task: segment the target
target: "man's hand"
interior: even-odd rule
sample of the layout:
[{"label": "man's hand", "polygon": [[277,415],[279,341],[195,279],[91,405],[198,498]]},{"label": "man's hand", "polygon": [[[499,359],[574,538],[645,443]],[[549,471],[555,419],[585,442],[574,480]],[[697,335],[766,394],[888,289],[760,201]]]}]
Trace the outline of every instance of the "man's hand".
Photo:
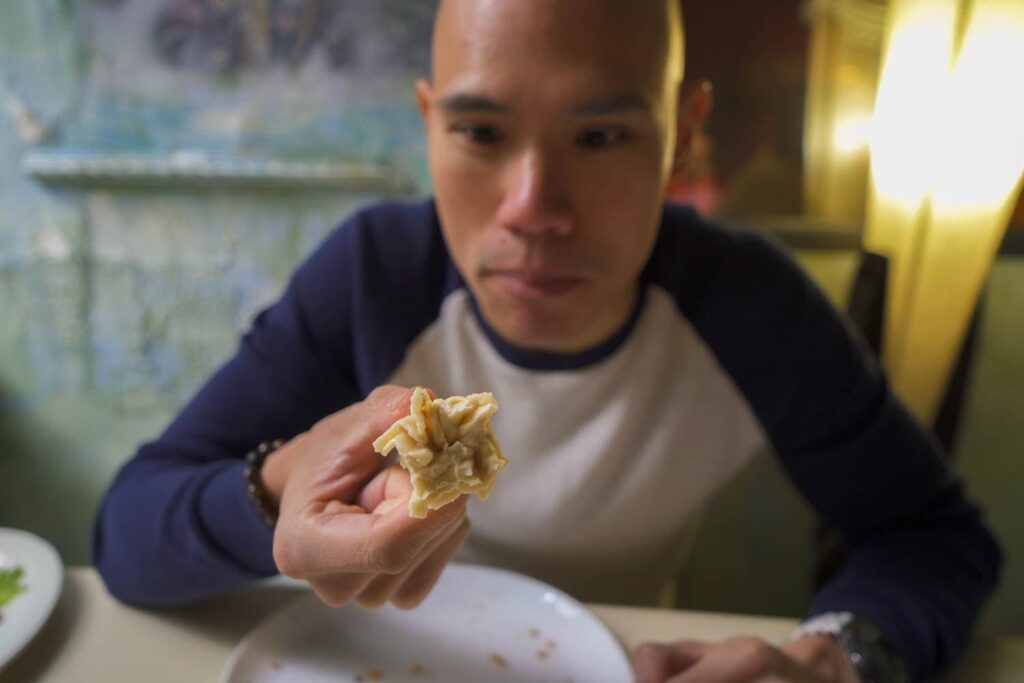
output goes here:
[{"label": "man's hand", "polygon": [[718,643],[683,641],[672,644],[643,643],[634,650],[634,670],[639,683],[861,683],[860,679],[847,660],[842,648],[833,637],[825,635],[810,635],[777,647],[757,638],[747,637],[737,638]]},{"label": "man's hand", "polygon": [[371,442],[394,422],[408,413],[412,389],[391,386],[378,388],[365,400],[328,417],[275,452],[264,465],[264,479],[271,496],[279,498],[279,517],[274,536],[273,558],[282,574],[309,581],[322,600],[330,606],[340,606],[356,598],[363,606],[378,606],[390,601],[400,608],[412,608],[424,599],[469,531],[464,497],[421,519],[409,518],[407,506],[412,487],[407,473],[396,466],[381,470],[383,459],[373,450]]}]

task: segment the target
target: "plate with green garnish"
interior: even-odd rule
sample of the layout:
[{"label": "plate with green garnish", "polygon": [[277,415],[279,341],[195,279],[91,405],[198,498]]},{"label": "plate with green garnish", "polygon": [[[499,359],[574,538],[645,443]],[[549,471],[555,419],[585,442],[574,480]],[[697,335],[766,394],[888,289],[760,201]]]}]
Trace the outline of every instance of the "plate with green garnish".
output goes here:
[{"label": "plate with green garnish", "polygon": [[63,578],[63,566],[57,551],[48,542],[29,532],[14,529],[0,528],[0,670],[29,643],[46,621],[53,609],[61,590]]}]

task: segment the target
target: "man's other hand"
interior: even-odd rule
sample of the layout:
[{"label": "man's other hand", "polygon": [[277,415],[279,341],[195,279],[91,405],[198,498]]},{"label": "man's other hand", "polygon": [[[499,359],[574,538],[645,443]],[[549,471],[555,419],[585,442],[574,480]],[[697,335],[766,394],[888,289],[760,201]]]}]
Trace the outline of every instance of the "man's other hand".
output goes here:
[{"label": "man's other hand", "polygon": [[825,635],[810,635],[777,647],[757,638],[743,637],[716,643],[685,641],[669,644],[643,643],[635,649],[633,659],[635,675],[639,683],[861,683],[860,679],[847,660],[842,648],[833,637]]},{"label": "man's other hand", "polygon": [[308,581],[327,605],[340,606],[354,600],[370,608],[390,602],[401,608],[413,608],[424,599],[468,533],[469,524],[465,514],[466,497],[430,513],[426,519],[415,519],[408,516],[408,503],[412,488],[407,472],[395,466],[381,470],[383,459],[373,450],[372,441],[398,419],[408,414],[412,389],[390,386],[378,388],[365,400],[322,420],[315,427],[284,445],[267,460],[263,477],[272,498],[279,498],[279,516],[274,536],[273,556],[281,573]]}]

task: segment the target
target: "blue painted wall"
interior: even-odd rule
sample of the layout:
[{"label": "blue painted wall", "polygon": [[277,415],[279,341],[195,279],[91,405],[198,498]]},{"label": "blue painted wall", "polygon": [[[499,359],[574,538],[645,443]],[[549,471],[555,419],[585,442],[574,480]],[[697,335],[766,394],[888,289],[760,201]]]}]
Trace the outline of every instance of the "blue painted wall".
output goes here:
[{"label": "blue painted wall", "polygon": [[[346,62],[332,67],[319,44],[296,67],[268,55],[231,71],[209,69],[202,59],[168,65],[154,48],[154,24],[162,11],[184,3],[36,0],[19,0],[6,4],[0,26],[0,93],[8,107],[0,122],[0,524],[31,529],[57,542],[68,563],[88,563],[89,528],[98,497],[119,464],[145,439],[155,435],[216,365],[230,354],[253,314],[277,296],[292,269],[338,221],[364,201],[425,190],[423,143],[411,86],[426,53],[431,3],[397,18],[394,3],[338,2],[358,31]],[[141,158],[199,154],[238,162],[314,160],[374,165],[399,182],[311,190],[202,183],[154,188],[134,182],[87,182],[46,186],[23,172],[24,159],[39,151],[69,159],[129,153]],[[381,46],[396,30],[407,39],[399,51]]]}]

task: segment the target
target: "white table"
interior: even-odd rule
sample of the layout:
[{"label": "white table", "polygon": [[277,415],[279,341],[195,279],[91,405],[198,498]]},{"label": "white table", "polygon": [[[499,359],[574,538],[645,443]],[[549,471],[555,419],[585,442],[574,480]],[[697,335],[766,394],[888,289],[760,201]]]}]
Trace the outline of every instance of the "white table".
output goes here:
[{"label": "white table", "polygon": [[[63,593],[50,620],[32,643],[0,675],[2,683],[154,683],[217,681],[230,652],[248,630],[263,618],[296,596],[296,588],[280,586],[255,586],[193,607],[162,610],[143,610],[126,607],[109,597],[93,568],[71,568],[67,573]],[[591,605],[593,610],[629,648],[647,640],[666,640],[682,638],[719,639],[741,634],[761,636],[774,641],[782,640],[796,622],[786,619]],[[948,683],[1019,683],[1024,681],[1024,639],[983,639],[975,643],[957,670],[944,680]]]}]

